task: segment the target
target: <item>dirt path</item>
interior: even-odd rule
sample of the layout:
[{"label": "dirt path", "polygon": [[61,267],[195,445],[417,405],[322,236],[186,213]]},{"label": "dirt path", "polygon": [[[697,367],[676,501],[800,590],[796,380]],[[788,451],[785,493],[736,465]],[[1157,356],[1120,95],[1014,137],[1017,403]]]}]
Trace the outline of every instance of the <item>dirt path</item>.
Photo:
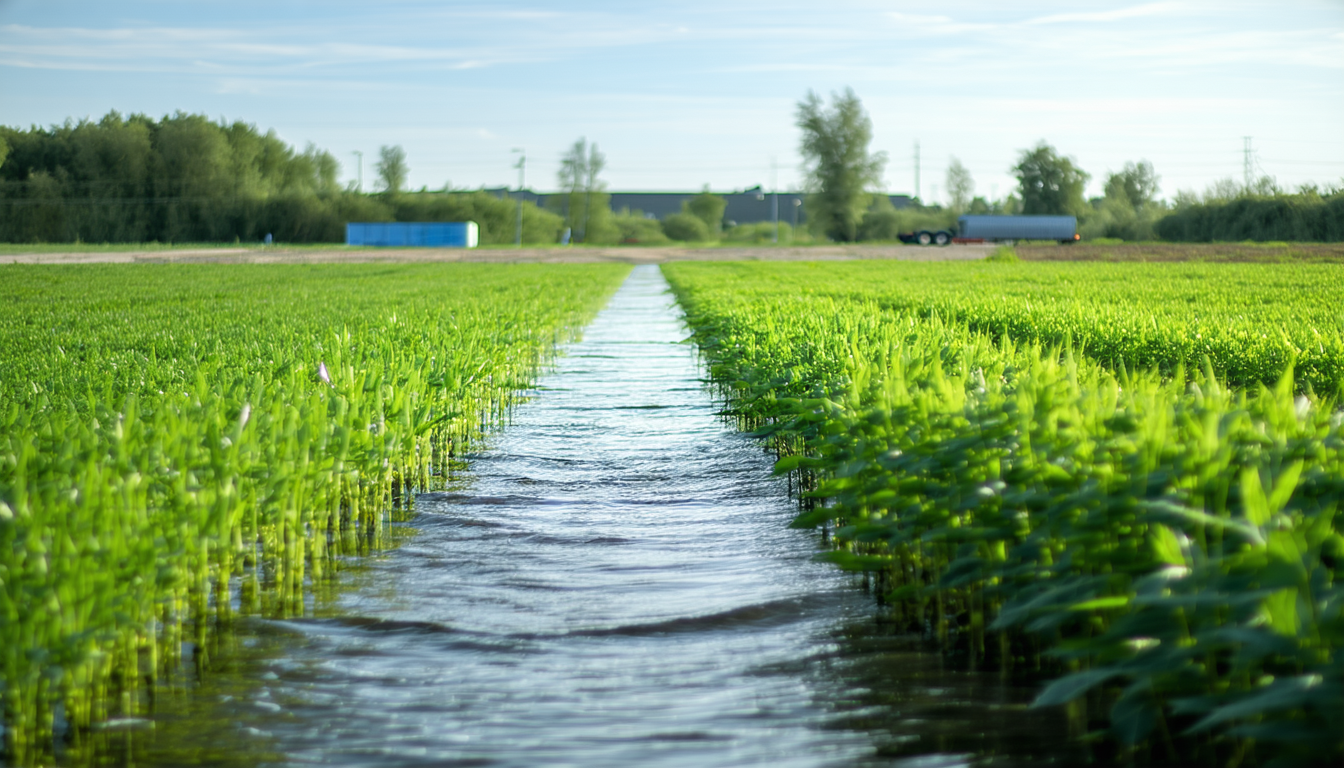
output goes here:
[{"label": "dirt path", "polygon": [[774,261],[879,259],[917,261],[947,261],[983,259],[993,247],[973,245],[936,248],[893,245],[830,245],[807,247],[781,247],[759,246],[698,248],[681,246],[648,247],[484,248],[471,249],[419,248],[354,249],[334,246],[330,249],[273,247],[164,250],[21,253],[0,255],[0,263],[45,264],[117,263],[241,263],[414,262],[561,263],[591,263],[606,262],[644,264],[683,261],[755,260]]}]

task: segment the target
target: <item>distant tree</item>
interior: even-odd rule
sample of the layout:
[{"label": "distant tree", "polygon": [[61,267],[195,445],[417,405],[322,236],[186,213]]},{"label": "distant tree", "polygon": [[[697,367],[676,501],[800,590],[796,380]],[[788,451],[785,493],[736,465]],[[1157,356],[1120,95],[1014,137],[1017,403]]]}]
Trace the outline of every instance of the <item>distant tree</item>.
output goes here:
[{"label": "distant tree", "polygon": [[953,212],[960,214],[965,212],[971,204],[974,191],[974,182],[970,173],[960,162],[956,157],[951,157],[946,176],[946,186],[949,197],[949,206]]},{"label": "distant tree", "polygon": [[1042,141],[1033,150],[1024,150],[1013,170],[1018,179],[1022,202],[1022,213],[1030,215],[1048,214],[1063,215],[1084,215],[1088,209],[1082,193],[1090,175],[1075,167],[1071,158],[1059,156],[1053,148]]},{"label": "distant tree", "polygon": [[207,198],[233,190],[231,147],[226,133],[202,115],[179,113],[172,117],[163,119],[154,138],[160,162],[156,164],[158,172],[155,185],[160,196],[196,199]]},{"label": "distant tree", "polygon": [[669,239],[679,241],[704,241],[710,239],[710,229],[702,219],[695,215],[687,212],[668,215],[662,222],[662,230]]},{"label": "distant tree", "polygon": [[4,161],[8,153],[9,147],[3,137],[0,137],[0,166],[3,166]]},{"label": "distant tree", "polygon": [[1279,186],[1275,177],[1265,175],[1254,181],[1246,191],[1248,195],[1259,196],[1275,196],[1283,194],[1283,190]]},{"label": "distant tree", "polygon": [[1108,176],[1105,187],[1105,198],[1126,202],[1132,208],[1137,211],[1152,203],[1158,191],[1160,177],[1156,175],[1151,163],[1143,159],[1137,163],[1127,162],[1122,171]]},{"label": "distant tree", "polygon": [[1194,190],[1178,190],[1171,200],[1171,205],[1174,210],[1181,210],[1196,205],[1200,203],[1200,196]]},{"label": "distant tree", "polygon": [[308,178],[315,183],[315,191],[325,194],[333,194],[339,191],[339,183],[337,178],[340,172],[340,164],[329,152],[320,149],[310,142],[306,147],[304,153],[295,159],[303,163],[298,167],[311,169]]},{"label": "distant tree", "polygon": [[602,216],[603,212],[594,212],[594,192],[600,192],[606,185],[597,178],[605,166],[605,157],[599,151],[595,142],[590,146],[582,136],[562,158],[558,176],[560,187],[567,193],[564,213],[567,223],[576,233],[576,241],[584,243],[592,227],[594,216]]},{"label": "distant tree", "polygon": [[977,196],[973,198],[969,204],[966,212],[975,215],[987,215],[992,213],[992,208],[985,198]]},{"label": "distant tree", "polygon": [[718,235],[722,230],[722,224],[727,202],[722,196],[711,194],[707,184],[702,192],[683,204],[683,211],[692,214],[704,221],[711,235]]},{"label": "distant tree", "polygon": [[400,145],[389,146],[383,145],[379,152],[380,158],[375,166],[382,189],[389,194],[399,193],[405,185],[408,174],[408,169],[405,152]]},{"label": "distant tree", "polygon": [[801,150],[810,193],[806,202],[808,220],[822,232],[833,239],[845,242],[854,241],[870,200],[869,188],[879,185],[886,159],[885,152],[870,153],[868,148],[872,133],[871,123],[858,98],[850,88],[842,94],[832,94],[830,110],[825,108],[820,97],[812,91],[798,104],[796,125],[802,130]]},{"label": "distant tree", "polygon": [[569,193],[574,193],[582,191],[584,181],[587,177],[587,158],[588,154],[586,138],[579,138],[571,149],[562,156],[561,163],[557,176],[560,188]]}]

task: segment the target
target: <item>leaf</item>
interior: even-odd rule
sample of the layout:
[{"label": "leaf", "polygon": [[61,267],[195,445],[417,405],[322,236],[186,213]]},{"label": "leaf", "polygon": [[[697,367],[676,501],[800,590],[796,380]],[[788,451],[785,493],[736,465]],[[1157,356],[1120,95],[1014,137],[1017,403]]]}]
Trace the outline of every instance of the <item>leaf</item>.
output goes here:
[{"label": "leaf", "polygon": [[960,586],[974,581],[981,578],[984,565],[984,560],[978,556],[972,555],[955,560],[947,566],[938,582],[939,587],[946,588]]},{"label": "leaf", "polygon": [[1228,519],[1216,517],[1199,510],[1194,510],[1166,500],[1139,502],[1138,506],[1170,519],[1229,530],[1241,535],[1254,545],[1264,546],[1264,538],[1258,528]]},{"label": "leaf", "polygon": [[826,507],[818,506],[799,514],[788,526],[795,529],[809,529],[824,525],[834,518],[836,510]]},{"label": "leaf", "polygon": [[1204,732],[1223,722],[1246,717],[1261,716],[1268,712],[1299,707],[1305,702],[1311,689],[1322,683],[1322,677],[1314,674],[1278,679],[1251,695],[1215,710],[1185,732],[1189,734]]},{"label": "leaf", "polygon": [[1298,460],[1282,471],[1277,478],[1273,489],[1269,496],[1268,503],[1271,514],[1276,514],[1283,510],[1297,486],[1304,464],[1303,460]]},{"label": "leaf", "polygon": [[1119,669],[1105,668],[1075,673],[1050,683],[1031,705],[1032,709],[1057,705],[1066,703],[1084,694],[1095,686],[1124,673]]},{"label": "leaf", "polygon": [[1146,739],[1155,726],[1157,713],[1151,697],[1151,678],[1145,678],[1130,685],[1112,707],[1110,713],[1111,729],[1123,744],[1133,746]]},{"label": "leaf", "polygon": [[1187,564],[1179,537],[1166,525],[1156,524],[1151,527],[1152,535],[1152,543],[1155,557],[1160,561],[1169,565],[1183,566]]},{"label": "leaf", "polygon": [[1270,504],[1264,492],[1258,472],[1254,467],[1248,467],[1242,471],[1240,478],[1240,485],[1242,501],[1245,517],[1252,525],[1263,526],[1268,523],[1271,515]]},{"label": "leaf", "polygon": [[1294,588],[1288,588],[1273,593],[1266,598],[1263,604],[1269,620],[1269,624],[1276,632],[1289,637],[1297,637],[1299,630],[1299,625],[1297,609],[1298,590]]},{"label": "leaf", "polygon": [[1078,611],[1117,608],[1123,607],[1129,604],[1130,600],[1130,596],[1114,596],[1094,599],[1082,602],[1069,606],[1069,610]]}]

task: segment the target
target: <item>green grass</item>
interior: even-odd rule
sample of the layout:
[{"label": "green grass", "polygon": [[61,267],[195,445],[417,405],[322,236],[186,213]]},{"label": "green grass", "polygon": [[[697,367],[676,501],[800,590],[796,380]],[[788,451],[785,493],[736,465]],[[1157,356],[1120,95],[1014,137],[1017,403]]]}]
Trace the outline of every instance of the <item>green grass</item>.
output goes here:
[{"label": "green grass", "polygon": [[[424,264],[420,265],[172,265],[0,266],[0,366],[0,666],[6,746],[10,760],[21,765],[48,761],[57,735],[79,750],[96,722],[145,707],[142,681],[176,665],[184,642],[194,642],[198,664],[209,632],[226,625],[237,610],[283,616],[303,611],[305,589],[346,555],[379,547],[390,511],[409,502],[411,490],[441,483],[455,455],[500,420],[555,347],[591,318],[628,269],[620,266]],[[66,734],[55,733],[58,703],[65,714]]]},{"label": "green grass", "polygon": [[[991,264],[679,264],[663,266],[734,415],[780,451],[777,471],[794,475],[808,503],[796,525],[829,527],[836,546],[825,558],[868,577],[898,623],[929,635],[973,667],[1046,675],[1039,705],[1065,704],[1079,730],[1091,729],[1111,756],[1209,765],[1278,760],[1290,765],[1337,761],[1344,751],[1337,725],[1344,703],[1344,520],[1335,515],[1344,499],[1344,427],[1333,399],[1297,395],[1302,382],[1282,359],[1270,387],[1257,375],[1233,387],[1211,367],[1184,369],[1183,334],[1192,315],[1228,328],[1221,359],[1263,372],[1268,346],[1240,328],[1288,338],[1316,325],[1326,350],[1339,350],[1337,283],[1310,266],[1280,271],[1240,265],[1175,269],[1150,266]],[[1131,366],[1093,351],[1108,325],[1155,329],[1140,351],[1151,364]],[[1318,388],[1337,393],[1340,382],[1324,378]]]}]

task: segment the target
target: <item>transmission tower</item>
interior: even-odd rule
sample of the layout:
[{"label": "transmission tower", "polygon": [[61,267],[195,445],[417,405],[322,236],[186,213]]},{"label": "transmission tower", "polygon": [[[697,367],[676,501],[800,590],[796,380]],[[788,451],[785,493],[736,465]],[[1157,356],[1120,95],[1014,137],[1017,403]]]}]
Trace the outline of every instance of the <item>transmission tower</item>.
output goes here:
[{"label": "transmission tower", "polygon": [[915,195],[915,200],[920,200],[921,196],[920,171],[920,145],[917,139],[914,144],[914,155]]},{"label": "transmission tower", "polygon": [[1253,137],[1245,135],[1243,151],[1244,156],[1243,161],[1244,186],[1248,191],[1251,187],[1255,164],[1254,153],[1252,143]]}]

